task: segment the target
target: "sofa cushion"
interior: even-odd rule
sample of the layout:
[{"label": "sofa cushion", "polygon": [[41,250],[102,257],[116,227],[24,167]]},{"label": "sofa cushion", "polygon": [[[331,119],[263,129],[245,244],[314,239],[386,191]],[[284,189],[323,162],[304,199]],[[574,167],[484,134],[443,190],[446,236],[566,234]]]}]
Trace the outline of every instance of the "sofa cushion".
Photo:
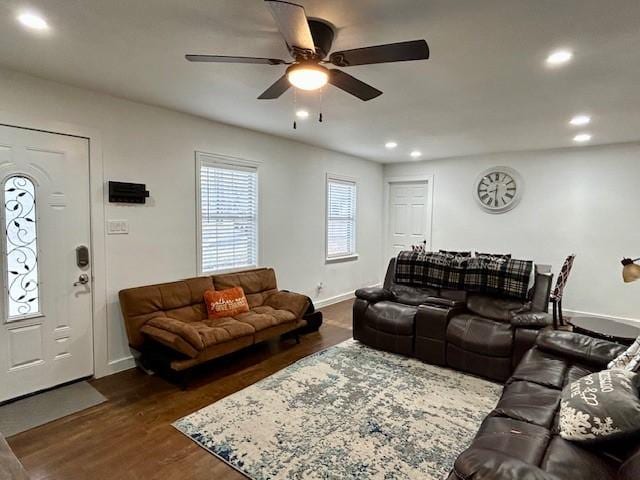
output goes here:
[{"label": "sofa cushion", "polygon": [[388,333],[398,335],[405,335],[409,336],[414,334],[414,324],[417,307],[405,305],[389,301],[383,301],[374,304],[369,307],[365,314],[365,318],[369,326],[377,330]]},{"label": "sofa cushion", "polygon": [[226,317],[233,317],[239,314],[248,312],[249,308],[247,300],[241,287],[234,287],[229,289],[214,291],[216,290],[207,290],[204,295],[204,298],[207,309],[209,319],[218,319]]},{"label": "sofa cushion", "polygon": [[467,301],[467,306],[468,310],[480,316],[499,321],[510,322],[515,315],[529,310],[530,306],[520,301],[510,299],[500,298],[485,295],[469,294]]},{"label": "sofa cushion", "polygon": [[640,478],[640,447],[639,449],[627,459],[621,467],[618,473],[618,480],[636,480]]},{"label": "sofa cushion", "polygon": [[147,326],[153,327],[173,333],[181,337],[197,350],[201,351],[209,346],[227,341],[244,336],[253,335],[255,330],[251,325],[236,320],[232,318],[227,317],[219,319],[206,319],[199,322],[184,322],[174,319],[160,317],[151,319],[147,322]]},{"label": "sofa cushion", "polygon": [[561,331],[550,330],[546,331],[542,331],[536,340],[536,344],[539,349],[580,364],[593,366],[599,369],[605,369],[608,363],[625,351],[626,347],[622,345],[584,335],[566,331]]},{"label": "sofa cushion", "polygon": [[286,310],[277,310],[269,306],[262,306],[260,307],[255,307],[248,312],[237,315],[233,318],[237,321],[248,325],[257,332],[278,325],[295,321],[298,318],[294,314]]},{"label": "sofa cushion", "polygon": [[465,350],[490,356],[499,357],[507,357],[511,355],[513,340],[513,330],[509,324],[494,321],[468,314],[462,314],[451,319],[447,328],[447,340],[457,346]]},{"label": "sofa cushion", "polygon": [[617,463],[593,452],[563,439],[558,436],[554,436],[551,441],[547,449],[545,457],[541,464],[541,468],[550,475],[555,475],[557,479],[594,480],[614,480],[616,477]]},{"label": "sofa cushion", "polygon": [[401,285],[395,285],[390,288],[395,302],[414,306],[418,306],[427,303],[427,301],[430,297],[437,296],[439,290],[430,288],[420,288]]},{"label": "sofa cushion", "polygon": [[144,341],[141,329],[149,319],[156,317],[171,318],[186,322],[200,321],[207,318],[206,309],[203,297],[206,290],[214,288],[210,277],[198,277],[179,281],[148,286],[126,289],[119,292],[120,303],[124,318],[130,345],[134,348],[140,349]]},{"label": "sofa cushion", "polygon": [[565,380],[565,376],[569,368],[567,362],[561,358],[540,350],[536,346],[526,353],[511,377],[510,381],[522,380],[557,389],[562,389]]},{"label": "sofa cushion", "polygon": [[542,460],[551,437],[550,432],[545,428],[510,418],[488,417],[483,422],[472,444],[472,448],[482,448],[499,451],[511,457],[530,464],[539,465]]},{"label": "sofa cushion", "polygon": [[284,310],[290,312],[297,318],[302,318],[305,314],[310,304],[310,300],[307,296],[292,292],[284,291],[280,291],[269,296],[265,301],[263,306],[270,307],[275,310]]},{"label": "sofa cushion", "polygon": [[238,286],[242,287],[248,302],[250,308],[263,305],[265,300],[270,296],[277,292],[277,285],[275,271],[271,268],[260,268],[254,270],[216,275],[212,276],[212,280],[216,290],[221,290]]},{"label": "sofa cushion", "polygon": [[505,417],[526,422],[550,429],[551,428],[559,405],[561,391],[540,385],[524,381],[515,381],[506,386],[500,399],[492,415],[497,416]]}]

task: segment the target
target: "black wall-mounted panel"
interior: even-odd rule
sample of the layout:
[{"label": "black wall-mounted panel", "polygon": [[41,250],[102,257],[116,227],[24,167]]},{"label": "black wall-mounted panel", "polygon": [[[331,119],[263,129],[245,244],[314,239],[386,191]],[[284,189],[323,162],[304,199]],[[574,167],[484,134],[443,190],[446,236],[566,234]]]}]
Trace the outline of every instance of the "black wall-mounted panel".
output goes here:
[{"label": "black wall-mounted panel", "polygon": [[149,196],[149,191],[146,190],[146,185],[144,184],[109,181],[109,202],[114,203],[127,203],[144,204]]}]

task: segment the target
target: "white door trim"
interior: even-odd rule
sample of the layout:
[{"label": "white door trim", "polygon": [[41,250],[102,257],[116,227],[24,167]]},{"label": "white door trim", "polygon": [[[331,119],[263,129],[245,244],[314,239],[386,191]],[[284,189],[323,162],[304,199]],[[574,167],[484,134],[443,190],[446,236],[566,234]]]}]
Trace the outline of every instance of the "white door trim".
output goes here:
[{"label": "white door trim", "polygon": [[104,171],[102,147],[102,137],[99,130],[89,127],[52,120],[48,118],[12,113],[0,110],[0,124],[11,127],[16,127],[62,135],[74,136],[87,139],[89,146],[90,219],[93,286],[92,290],[94,373],[94,377],[99,378],[133,366],[134,362],[132,358],[128,358],[109,362],[108,354],[107,307],[106,256],[105,233],[105,204]]},{"label": "white door trim", "polygon": [[419,175],[417,176],[409,176],[385,177],[384,182],[384,205],[383,228],[383,240],[384,238],[383,248],[384,256],[382,260],[383,271],[386,271],[389,260],[386,256],[390,249],[388,237],[390,212],[389,213],[390,190],[390,186],[395,183],[422,182],[427,183],[427,190],[428,200],[426,225],[428,226],[428,247],[432,249],[433,225],[433,209],[434,175]]}]

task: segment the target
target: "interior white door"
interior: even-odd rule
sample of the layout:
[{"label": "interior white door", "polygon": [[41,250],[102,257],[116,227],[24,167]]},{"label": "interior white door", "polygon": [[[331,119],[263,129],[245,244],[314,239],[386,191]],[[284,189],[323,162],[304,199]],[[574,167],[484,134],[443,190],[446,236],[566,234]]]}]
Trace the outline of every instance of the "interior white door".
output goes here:
[{"label": "interior white door", "polygon": [[410,250],[412,245],[422,244],[429,238],[428,211],[428,182],[405,182],[391,183],[389,189],[389,231],[388,236],[389,258],[396,256],[400,251]]},{"label": "interior white door", "polygon": [[90,246],[90,213],[88,140],[74,137],[5,126],[0,126],[0,186],[3,197],[0,227],[2,292],[0,298],[2,313],[0,328],[0,402],[94,374],[92,325],[91,264],[81,266],[76,249]]}]

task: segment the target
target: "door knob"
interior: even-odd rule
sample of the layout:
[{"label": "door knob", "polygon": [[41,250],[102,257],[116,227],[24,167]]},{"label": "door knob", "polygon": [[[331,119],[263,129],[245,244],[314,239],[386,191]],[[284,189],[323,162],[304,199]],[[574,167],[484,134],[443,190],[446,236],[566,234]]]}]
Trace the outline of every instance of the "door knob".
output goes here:
[{"label": "door knob", "polygon": [[80,275],[77,282],[74,282],[73,286],[85,285],[85,284],[89,283],[89,278],[88,274],[84,273]]}]

